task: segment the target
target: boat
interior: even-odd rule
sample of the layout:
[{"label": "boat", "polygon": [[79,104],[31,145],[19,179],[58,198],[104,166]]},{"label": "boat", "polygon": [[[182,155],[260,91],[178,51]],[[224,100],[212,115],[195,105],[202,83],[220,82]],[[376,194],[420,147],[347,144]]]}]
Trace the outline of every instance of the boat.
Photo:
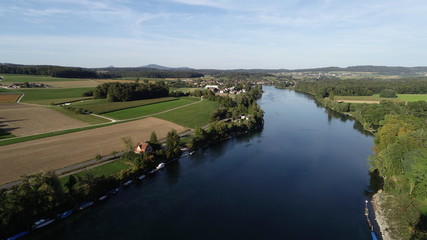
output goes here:
[{"label": "boat", "polygon": [[188,154],[192,155],[196,152],[194,151],[193,151]]},{"label": "boat", "polygon": [[59,215],[59,218],[63,219],[64,218],[65,218],[69,216],[73,213],[73,210],[69,210],[65,212],[64,212]]},{"label": "boat", "polygon": [[99,196],[98,200],[102,201],[106,199],[108,196],[106,195],[104,195],[100,197]]},{"label": "boat", "polygon": [[9,240],[15,240],[20,238],[28,234],[30,232],[28,231],[23,231],[25,232],[21,232],[15,235],[8,238],[6,239]]},{"label": "boat", "polygon": [[165,163],[160,163],[156,168],[156,170],[159,170],[165,167]]},{"label": "boat", "polygon": [[158,169],[154,169],[150,171],[150,174],[152,174],[156,172],[157,170]]},{"label": "boat", "polygon": [[33,224],[32,228],[35,229],[41,228],[50,224],[56,220],[54,219],[41,219],[37,221]]},{"label": "boat", "polygon": [[138,177],[139,180],[141,180],[145,178],[146,177],[143,173],[143,175],[139,176]]},{"label": "boat", "polygon": [[108,194],[114,195],[120,190],[117,188],[114,189],[108,192]]},{"label": "boat", "polygon": [[90,202],[86,202],[79,205],[79,209],[82,210],[91,206],[95,203],[91,201]]},{"label": "boat", "polygon": [[128,186],[132,184],[133,182],[133,180],[130,180],[128,181],[123,184],[124,186]]}]

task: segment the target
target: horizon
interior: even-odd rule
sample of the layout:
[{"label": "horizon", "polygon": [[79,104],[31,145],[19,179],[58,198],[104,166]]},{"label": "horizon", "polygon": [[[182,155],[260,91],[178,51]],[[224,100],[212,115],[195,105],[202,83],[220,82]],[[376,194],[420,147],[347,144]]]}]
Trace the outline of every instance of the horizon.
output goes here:
[{"label": "horizon", "polygon": [[427,31],[423,25],[427,20],[426,14],[427,4],[420,0],[408,2],[396,1],[365,1],[361,2],[330,0],[306,1],[292,0],[285,1],[271,0],[265,2],[234,0],[146,0],[142,2],[115,0],[48,0],[42,1],[28,0],[24,1],[4,0],[0,15],[1,25],[0,42],[1,62],[12,62],[25,65],[46,65],[75,66],[87,68],[116,67],[136,67],[148,65],[152,63],[173,68],[186,67],[197,69],[285,69],[292,70],[312,68],[359,66],[365,65],[410,67],[417,66],[427,66],[427,44],[424,40],[427,36]]}]

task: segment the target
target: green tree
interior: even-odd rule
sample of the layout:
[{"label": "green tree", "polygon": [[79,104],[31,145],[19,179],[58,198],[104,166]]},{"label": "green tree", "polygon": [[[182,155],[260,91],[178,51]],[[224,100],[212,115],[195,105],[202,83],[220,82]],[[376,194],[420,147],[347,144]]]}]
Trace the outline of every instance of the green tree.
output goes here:
[{"label": "green tree", "polygon": [[166,150],[165,148],[166,158],[168,159],[172,159],[177,157],[180,156],[181,152],[180,147],[180,138],[175,129],[173,129],[167,134],[166,143]]}]

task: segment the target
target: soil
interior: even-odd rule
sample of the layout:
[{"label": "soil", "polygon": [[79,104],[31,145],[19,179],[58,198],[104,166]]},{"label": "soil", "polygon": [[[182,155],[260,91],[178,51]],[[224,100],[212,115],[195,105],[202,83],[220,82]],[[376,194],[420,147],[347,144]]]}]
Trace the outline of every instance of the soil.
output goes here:
[{"label": "soil", "polygon": [[159,139],[164,138],[171,129],[175,129],[179,132],[184,132],[186,128],[164,120],[152,118],[138,120],[84,131],[67,134],[5,146],[0,147],[0,184],[2,184],[17,180],[23,175],[35,173],[42,171],[58,169],[89,160],[95,158],[97,154],[107,155],[115,151],[122,151],[125,147],[121,138],[130,137],[135,145],[139,142],[144,142],[149,140],[152,131],[155,131]]}]

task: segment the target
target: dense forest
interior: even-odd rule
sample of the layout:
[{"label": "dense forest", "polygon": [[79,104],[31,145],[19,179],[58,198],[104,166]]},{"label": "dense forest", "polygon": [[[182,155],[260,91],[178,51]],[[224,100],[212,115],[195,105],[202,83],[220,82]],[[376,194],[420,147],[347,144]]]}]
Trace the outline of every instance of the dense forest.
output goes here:
[{"label": "dense forest", "polygon": [[329,80],[331,79],[314,81],[302,81],[297,84],[294,90],[311,93],[319,97],[328,97],[332,94],[338,96],[370,96],[374,94],[380,94],[383,89],[391,89],[400,94],[420,94],[427,93],[427,78],[401,78],[403,79],[387,80],[374,80],[370,79],[364,80]]},{"label": "dense forest", "polygon": [[111,102],[140,100],[147,99],[165,97],[169,95],[169,89],[164,82],[160,81],[154,84],[148,83],[121,83],[117,82],[105,83],[97,86],[97,88],[92,93],[95,99],[100,99],[105,98]]},{"label": "dense forest", "polygon": [[387,209],[392,209],[386,216],[390,222],[389,231],[398,239],[427,239],[427,216],[421,214],[420,207],[425,206],[427,197],[427,102],[423,101],[403,103],[405,102],[382,101],[378,104],[355,104],[333,101],[333,95],[370,95],[381,92],[385,89],[391,89],[398,93],[426,93],[427,84],[426,80],[416,79],[414,80],[378,81],[365,81],[353,80],[298,82],[295,88],[300,91],[313,94],[319,104],[336,111],[350,115],[354,117],[363,124],[364,128],[375,133],[375,145],[370,161],[372,175],[378,175],[381,179],[383,191],[387,194],[387,198],[382,199]]},{"label": "dense forest", "polygon": [[4,64],[0,64],[0,74],[18,74],[41,75],[54,77],[69,78],[117,78],[132,77],[155,78],[199,78],[204,76],[202,73],[188,70],[162,70],[147,68],[104,68],[96,69],[72,67],[51,66],[43,65],[26,65]]}]

